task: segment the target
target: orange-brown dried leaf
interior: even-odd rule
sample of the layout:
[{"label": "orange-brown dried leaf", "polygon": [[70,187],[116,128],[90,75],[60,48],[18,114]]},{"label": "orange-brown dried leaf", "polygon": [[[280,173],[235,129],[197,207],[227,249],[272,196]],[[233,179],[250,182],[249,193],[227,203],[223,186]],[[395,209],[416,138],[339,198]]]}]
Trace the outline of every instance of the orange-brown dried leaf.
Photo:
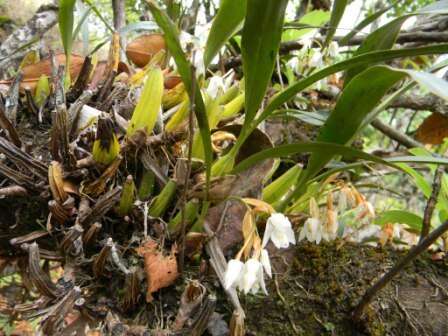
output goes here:
[{"label": "orange-brown dried leaf", "polygon": [[[51,60],[50,58],[46,58],[34,64],[27,65],[22,68],[23,78],[20,85],[21,89],[29,88],[33,93],[37,85],[39,78],[43,75],[50,77],[52,72]],[[84,62],[84,57],[72,53],[70,63],[70,77],[74,80],[76,79],[79,73]],[[65,54],[56,54],[55,57],[57,64],[65,65]],[[7,84],[11,84],[11,79],[6,81],[0,81],[0,83]]]},{"label": "orange-brown dried leaf", "polygon": [[448,117],[443,115],[439,113],[434,113],[427,117],[419,127],[416,132],[416,139],[421,142],[425,144],[430,144],[434,145],[441,144],[444,138],[448,136]]},{"label": "orange-brown dried leaf", "polygon": [[120,165],[122,160],[121,158],[118,158],[112,162],[106,169],[98,179],[92,182],[85,187],[83,191],[86,194],[96,197],[102,194],[105,190],[108,182],[115,176]]},{"label": "orange-brown dried leaf", "polygon": [[175,256],[176,252],[176,248],[174,245],[169,255],[165,256],[159,247],[158,243],[152,240],[148,240],[141,246],[137,249],[137,253],[144,258],[144,267],[147,280],[147,288],[146,301],[151,302],[153,298],[152,294],[160,289],[171,285],[176,280],[179,275],[177,265],[177,261]]},{"label": "orange-brown dried leaf", "polygon": [[253,245],[255,233],[255,220],[252,211],[248,210],[245,214],[243,219],[242,228],[243,238],[244,236],[243,253],[243,254],[246,259],[249,255]]},{"label": "orange-brown dried leaf", "polygon": [[52,161],[49,167],[48,176],[50,189],[52,193],[53,197],[57,202],[62,203],[66,201],[68,197],[67,193],[64,189],[63,173],[61,164],[56,161]]},{"label": "orange-brown dried leaf", "polygon": [[126,52],[127,57],[135,64],[139,67],[143,67],[148,64],[152,57],[162,50],[166,50],[165,38],[160,34],[147,34],[139,37],[134,40],[127,45]]},{"label": "orange-brown dried leaf", "polygon": [[257,199],[251,198],[243,198],[243,201],[248,204],[254,207],[254,211],[259,212],[268,213],[266,214],[271,214],[275,212],[275,209],[269,204],[263,201]]}]

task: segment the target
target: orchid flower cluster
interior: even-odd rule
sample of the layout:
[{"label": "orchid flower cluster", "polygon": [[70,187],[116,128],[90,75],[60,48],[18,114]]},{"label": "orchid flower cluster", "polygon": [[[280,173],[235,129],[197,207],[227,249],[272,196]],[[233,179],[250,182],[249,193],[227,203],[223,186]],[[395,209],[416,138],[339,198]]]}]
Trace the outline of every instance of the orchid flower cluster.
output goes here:
[{"label": "orchid flower cluster", "polygon": [[[270,240],[278,248],[286,248],[291,244],[296,244],[294,232],[290,221],[285,215],[278,213],[268,204],[260,200],[245,198],[243,200],[248,207],[248,209],[243,220],[242,228],[244,239],[244,244],[234,259],[230,260],[228,263],[224,281],[226,289],[236,288],[246,294],[249,293],[255,294],[261,289],[263,293],[267,295],[267,292],[264,277],[264,272],[272,278],[272,271],[268,251],[265,249]],[[257,214],[269,214],[266,224],[264,235],[262,241],[258,233],[255,218]],[[241,261],[244,257],[245,262]]]},{"label": "orchid flower cluster", "polygon": [[[338,55],[339,51],[339,47],[338,43],[334,41],[330,43],[323,53],[320,48],[313,48],[313,43],[317,43],[319,35],[306,35],[300,40],[303,46],[301,50],[297,52],[295,56],[290,59],[287,64],[290,68],[295,70],[299,73],[303,73],[304,71],[322,68]],[[316,89],[321,90],[327,86],[327,80],[326,78],[316,82]]]},{"label": "orchid flower cluster", "polygon": [[306,238],[310,242],[314,242],[318,245],[322,239],[326,241],[334,240],[336,238],[338,229],[337,212],[333,206],[333,195],[331,191],[327,195],[327,207],[325,217],[321,216],[318,205],[315,198],[311,198],[309,204],[310,217],[305,222],[299,234],[299,242]]},{"label": "orchid flower cluster", "polygon": [[329,191],[327,195],[326,210],[322,214],[315,198],[311,198],[309,202],[309,210],[310,216],[305,222],[299,234],[299,241],[306,239],[310,242],[314,242],[318,245],[322,240],[327,241],[334,240],[337,236],[338,228],[339,230],[338,212],[342,214],[348,210],[353,210],[353,219],[357,222],[363,224],[369,224],[371,219],[375,217],[375,210],[372,204],[366,200],[365,196],[363,195],[350,184],[339,183],[338,201],[338,207],[334,208],[334,201],[333,192]]}]

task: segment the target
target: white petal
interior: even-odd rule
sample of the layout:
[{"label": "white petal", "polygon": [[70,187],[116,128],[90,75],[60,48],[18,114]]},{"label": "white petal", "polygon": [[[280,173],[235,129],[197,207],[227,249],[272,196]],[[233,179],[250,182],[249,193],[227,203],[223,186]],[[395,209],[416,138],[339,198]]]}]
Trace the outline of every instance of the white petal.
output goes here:
[{"label": "white petal", "polygon": [[271,237],[273,230],[274,229],[272,224],[270,220],[268,219],[265,230],[262,243],[262,248],[264,248],[267,244],[269,240]]},{"label": "white petal", "polygon": [[322,234],[320,228],[316,233],[315,239],[317,244],[319,244],[322,238]]},{"label": "white petal", "polygon": [[285,248],[289,246],[288,240],[286,236],[283,231],[278,230],[274,230],[271,236],[271,239],[275,246],[280,249],[281,248]]},{"label": "white petal", "polygon": [[247,294],[257,281],[259,269],[262,267],[259,261],[255,259],[251,258],[246,263],[244,268],[243,283],[243,290],[245,294]]},{"label": "white petal", "polygon": [[289,243],[294,244],[296,244],[295,234],[292,228],[289,228],[285,230],[286,235],[288,239]]},{"label": "white petal", "polygon": [[297,240],[302,241],[306,236],[306,230],[304,226],[300,231],[299,235],[299,239]]},{"label": "white petal", "polygon": [[241,277],[244,264],[240,261],[235,259],[231,259],[227,265],[227,269],[225,273],[224,284],[225,282],[225,289],[228,289],[238,282],[240,277]]},{"label": "white petal", "polygon": [[264,279],[263,270],[264,269],[260,268],[258,274],[258,282],[261,288],[265,295],[269,295],[268,294],[265,283]]},{"label": "white petal", "polygon": [[260,260],[262,264],[265,271],[270,278],[272,278],[272,271],[269,257],[268,252],[266,249],[262,249],[261,252]]}]

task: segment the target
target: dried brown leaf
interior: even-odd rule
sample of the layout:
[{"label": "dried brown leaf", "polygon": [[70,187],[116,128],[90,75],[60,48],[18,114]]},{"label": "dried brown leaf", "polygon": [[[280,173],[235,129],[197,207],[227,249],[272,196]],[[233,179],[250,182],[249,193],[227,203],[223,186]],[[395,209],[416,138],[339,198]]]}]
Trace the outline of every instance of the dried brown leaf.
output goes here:
[{"label": "dried brown leaf", "polygon": [[138,37],[127,45],[126,52],[127,57],[135,64],[139,67],[143,67],[148,64],[152,57],[162,50],[166,49],[165,40],[162,34],[147,34]]},{"label": "dried brown leaf", "polygon": [[434,113],[427,117],[419,127],[416,132],[416,139],[421,142],[425,144],[431,144],[436,145],[442,143],[444,138],[448,136],[448,117],[443,115],[439,113]]},{"label": "dried brown leaf", "polygon": [[153,240],[149,240],[137,249],[138,254],[144,258],[145,271],[147,280],[147,293],[146,298],[147,302],[151,302],[153,298],[152,294],[160,289],[171,285],[176,280],[179,275],[177,265],[177,261],[175,255],[176,251],[176,247],[173,245],[171,252],[168,256],[165,256],[159,247],[158,243]]}]

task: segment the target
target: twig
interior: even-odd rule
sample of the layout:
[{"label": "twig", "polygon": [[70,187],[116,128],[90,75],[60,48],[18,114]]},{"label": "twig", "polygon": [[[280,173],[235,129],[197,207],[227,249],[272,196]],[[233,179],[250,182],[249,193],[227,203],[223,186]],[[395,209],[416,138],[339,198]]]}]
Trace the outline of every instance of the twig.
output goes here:
[{"label": "twig", "polygon": [[[398,37],[396,42],[397,44],[414,43],[421,43],[448,42],[448,33],[444,32],[402,32]],[[279,51],[280,54],[287,54],[292,51],[299,50],[303,48],[303,41],[297,40],[299,41],[290,41],[281,43]],[[226,71],[230,69],[238,67],[242,64],[242,60],[241,56],[238,56],[229,58],[223,62]],[[346,45],[352,46],[361,44],[365,38],[364,36],[356,36],[348,41]],[[220,70],[218,65],[214,65],[210,67],[210,71],[215,71]],[[344,37],[335,36],[333,40],[338,41]]]},{"label": "twig", "polygon": [[7,95],[5,103],[5,111],[6,117],[10,120],[14,127],[16,125],[17,121],[17,111],[19,103],[19,93],[20,81],[21,83],[23,77],[23,73],[19,72],[12,83]]},{"label": "twig", "polygon": [[352,316],[353,320],[359,320],[361,317],[365,308],[371,301],[379,291],[383,288],[392,280],[394,276],[401,272],[404,268],[407,265],[423,252],[441,236],[448,230],[448,221],[444,222],[444,223],[434,230],[417,245],[410,249],[407,255],[403,258],[372,286],[366,292],[358,304],[353,311]]},{"label": "twig", "polygon": [[8,137],[14,145],[20,148],[21,146],[21,141],[16,129],[7,117],[4,110],[2,105],[0,103],[0,127],[6,131]]},{"label": "twig", "polygon": [[379,119],[374,119],[371,123],[372,126],[400,144],[408,148],[422,147],[422,145],[421,144],[410,137],[381,122]]},{"label": "twig", "polygon": [[[186,221],[186,213],[185,215],[187,199],[188,187],[192,166],[191,162],[192,158],[193,143],[194,129],[194,121],[193,117],[195,109],[195,104],[196,84],[194,80],[192,88],[190,93],[190,107],[188,123],[188,128],[189,132],[188,139],[188,148],[187,167],[187,171],[185,175],[182,198],[181,217],[181,234],[180,241],[179,270],[182,274],[184,264],[185,250]],[[193,80],[196,78],[195,71],[192,66],[191,72],[191,76]]]},{"label": "twig", "polygon": [[[448,41],[448,33],[444,32],[425,32],[419,31],[417,32],[402,32],[398,37],[396,42],[397,44],[414,43],[440,43]],[[346,45],[351,46],[360,44],[365,40],[366,36],[356,36],[348,41]],[[340,37],[333,38],[337,41],[340,40]]]},{"label": "twig", "polygon": [[90,79],[91,70],[93,69],[93,65],[90,56],[87,56],[84,60],[84,61],[78,76],[72,88],[67,94],[67,100],[71,102],[72,102],[78,99],[84,91],[87,86]]},{"label": "twig", "polygon": [[425,208],[421,231],[420,240],[421,241],[428,235],[431,227],[431,220],[437,201],[438,196],[441,188],[441,179],[443,175],[444,170],[444,166],[438,166],[435,172],[432,188],[432,192],[428,200]]},{"label": "twig", "polygon": [[[206,234],[208,234],[210,237],[205,247],[206,251],[210,258],[210,263],[213,268],[214,269],[223,288],[225,288],[224,276],[227,265],[227,263],[221,248],[220,249],[219,243],[213,231],[211,230],[207,221],[204,221],[203,227]],[[241,305],[236,291],[233,287],[225,291],[230,301],[234,307],[241,315],[243,319],[245,315]]]}]

